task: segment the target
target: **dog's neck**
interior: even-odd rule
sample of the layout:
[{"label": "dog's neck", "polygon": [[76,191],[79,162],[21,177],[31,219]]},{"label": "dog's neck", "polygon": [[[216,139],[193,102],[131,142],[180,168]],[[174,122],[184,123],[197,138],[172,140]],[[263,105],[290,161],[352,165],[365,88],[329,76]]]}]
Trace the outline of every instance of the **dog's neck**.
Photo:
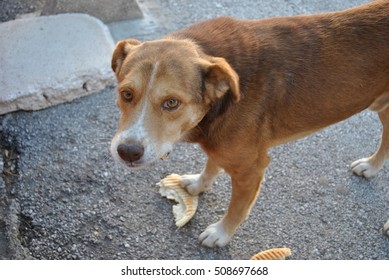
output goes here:
[{"label": "dog's neck", "polygon": [[211,146],[210,139],[213,139],[213,128],[215,125],[215,123],[219,123],[221,118],[223,118],[224,114],[229,111],[235,102],[233,100],[232,95],[229,90],[223,97],[216,101],[211,104],[210,109],[206,113],[199,123],[185,135],[182,141],[187,142],[194,143],[198,143],[204,146]]}]

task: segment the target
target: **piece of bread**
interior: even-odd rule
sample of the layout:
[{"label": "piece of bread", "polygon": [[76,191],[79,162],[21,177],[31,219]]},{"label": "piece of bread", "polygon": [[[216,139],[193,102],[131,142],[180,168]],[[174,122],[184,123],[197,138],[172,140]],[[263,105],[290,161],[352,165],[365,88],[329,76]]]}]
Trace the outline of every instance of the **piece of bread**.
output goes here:
[{"label": "piece of bread", "polygon": [[159,186],[159,192],[162,196],[175,201],[179,203],[173,206],[173,214],[175,219],[175,223],[177,227],[181,227],[185,225],[192,218],[195,213],[197,209],[198,203],[198,196],[191,196],[185,189],[181,187],[180,180],[180,175],[175,174],[171,174],[156,184]]},{"label": "piece of bread", "polygon": [[250,260],[283,260],[287,257],[291,255],[291,249],[287,248],[274,248],[260,252],[257,254],[251,257]]}]

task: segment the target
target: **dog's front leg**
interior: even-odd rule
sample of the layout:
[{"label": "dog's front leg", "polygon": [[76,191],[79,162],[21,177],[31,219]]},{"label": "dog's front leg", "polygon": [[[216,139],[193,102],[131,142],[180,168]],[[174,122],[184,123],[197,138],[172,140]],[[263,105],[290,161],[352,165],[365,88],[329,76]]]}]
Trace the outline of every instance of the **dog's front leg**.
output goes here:
[{"label": "dog's front leg", "polygon": [[247,217],[259,193],[261,182],[265,172],[265,170],[269,161],[267,156],[261,159],[260,164],[255,164],[249,167],[244,168],[240,168],[240,171],[235,171],[230,173],[232,181],[232,191],[230,203],[226,214],[220,221],[207,227],[207,229],[199,236],[199,240],[204,246],[211,247],[221,247],[226,245],[230,240],[239,226]]},{"label": "dog's front leg", "polygon": [[189,175],[185,175],[181,176],[180,182],[183,187],[192,195],[197,195],[201,193],[210,188],[216,179],[223,169],[216,165],[212,159],[208,159],[208,160],[203,170],[200,174]]}]

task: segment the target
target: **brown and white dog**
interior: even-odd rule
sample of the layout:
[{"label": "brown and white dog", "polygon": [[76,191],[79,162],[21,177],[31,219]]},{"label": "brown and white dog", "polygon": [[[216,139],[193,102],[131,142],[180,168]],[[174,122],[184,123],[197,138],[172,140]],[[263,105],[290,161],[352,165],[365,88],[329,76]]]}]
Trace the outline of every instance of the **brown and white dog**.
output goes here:
[{"label": "brown and white dog", "polygon": [[224,169],[232,178],[232,196],[227,212],[220,221],[209,226],[199,237],[201,244],[211,247],[226,245],[238,227],[246,218],[260,191],[260,185],[269,161],[268,150],[272,147],[302,137],[347,118],[365,109],[377,112],[383,126],[381,145],[374,155],[358,160],[351,164],[352,171],[361,176],[372,177],[383,167],[385,159],[389,156],[389,0],[371,3],[343,11],[323,14],[253,20],[236,20],[227,16],[198,23],[176,32],[160,40],[141,42],[131,39],[118,42],[112,56],[112,67],[118,79],[118,92],[117,103],[121,111],[118,130],[112,141],[111,151],[115,160],[131,168],[141,168],[167,155],[178,141],[198,142],[209,158],[201,174],[183,176],[181,183],[191,194],[197,195],[211,186],[220,172]]}]

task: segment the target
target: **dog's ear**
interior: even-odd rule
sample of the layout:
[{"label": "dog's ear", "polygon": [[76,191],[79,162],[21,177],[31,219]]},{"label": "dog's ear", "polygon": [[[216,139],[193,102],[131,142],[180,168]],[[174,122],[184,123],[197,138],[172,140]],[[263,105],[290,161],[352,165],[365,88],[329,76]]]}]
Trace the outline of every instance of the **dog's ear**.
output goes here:
[{"label": "dog's ear", "polygon": [[126,57],[131,51],[134,48],[141,43],[141,42],[135,39],[128,39],[126,40],[122,40],[117,43],[114,49],[112,57],[111,65],[112,69],[115,73],[117,76]]},{"label": "dog's ear", "polygon": [[217,57],[213,57],[209,59],[201,59],[201,68],[203,72],[205,91],[204,98],[207,103],[211,103],[224,96],[229,89],[231,91],[233,100],[237,102],[240,100],[239,77],[236,73],[224,58]]}]

